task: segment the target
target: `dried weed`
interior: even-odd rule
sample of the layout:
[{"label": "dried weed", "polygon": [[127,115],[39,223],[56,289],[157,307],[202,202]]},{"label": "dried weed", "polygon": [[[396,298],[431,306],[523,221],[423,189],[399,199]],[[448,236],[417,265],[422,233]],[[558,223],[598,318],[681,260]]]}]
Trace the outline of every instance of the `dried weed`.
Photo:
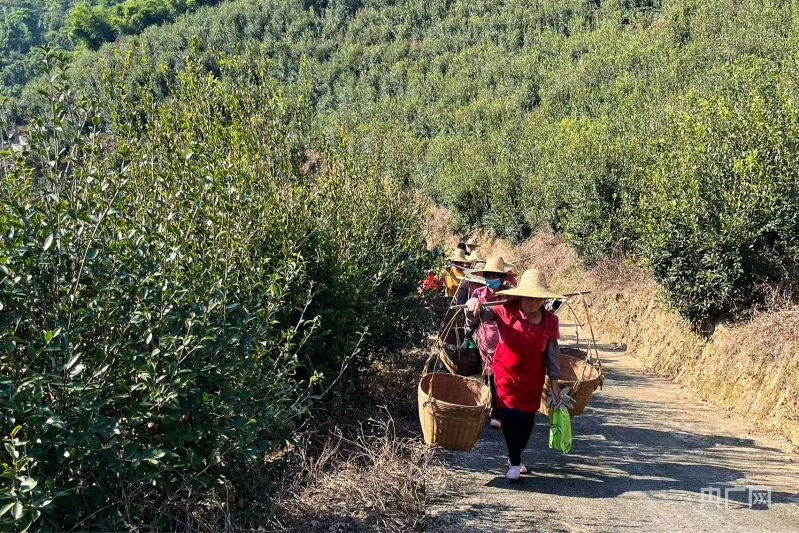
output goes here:
[{"label": "dried weed", "polygon": [[317,532],[404,532],[425,530],[426,483],[445,485],[446,471],[434,452],[421,441],[416,410],[416,389],[424,356],[420,350],[376,361],[364,378],[364,393],[334,414],[323,428],[306,434],[291,455],[291,464],[284,474],[274,499],[269,531]]},{"label": "dried weed", "polygon": [[428,207],[428,224],[426,237],[428,248],[432,248],[441,243],[445,243],[445,249],[454,248],[458,241],[452,235],[449,230],[452,217],[449,211],[445,208],[432,205]]},{"label": "dried weed", "polygon": [[438,466],[433,451],[416,438],[399,436],[393,418],[386,411],[380,419],[371,418],[358,425],[354,433],[351,428],[333,425],[321,447],[311,437],[298,448],[298,461],[287,472],[277,497],[273,500],[275,512],[271,520],[277,531],[379,531],[384,532],[423,531],[425,522],[425,483],[428,478],[443,475],[443,469]]}]

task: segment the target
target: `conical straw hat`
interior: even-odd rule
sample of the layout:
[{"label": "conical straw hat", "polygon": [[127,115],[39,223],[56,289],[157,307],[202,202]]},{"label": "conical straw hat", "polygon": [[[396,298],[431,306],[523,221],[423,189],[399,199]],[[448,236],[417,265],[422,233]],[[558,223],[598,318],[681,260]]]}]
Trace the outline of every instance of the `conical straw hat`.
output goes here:
[{"label": "conical straw hat", "polygon": [[517,287],[497,292],[497,294],[513,296],[550,299],[555,298],[562,298],[562,296],[552,291],[549,287],[544,273],[536,269],[529,269],[524,271]]},{"label": "conical straw hat", "polygon": [[454,261],[468,263],[472,260],[468,258],[465,251],[459,248],[457,248],[453,254],[449,258],[450,261]]},{"label": "conical straw hat", "polygon": [[506,267],[506,264],[502,257],[493,257],[488,259],[485,265],[481,268],[471,272],[473,275],[482,276],[486,273],[493,273],[502,275],[512,273],[510,269]]}]

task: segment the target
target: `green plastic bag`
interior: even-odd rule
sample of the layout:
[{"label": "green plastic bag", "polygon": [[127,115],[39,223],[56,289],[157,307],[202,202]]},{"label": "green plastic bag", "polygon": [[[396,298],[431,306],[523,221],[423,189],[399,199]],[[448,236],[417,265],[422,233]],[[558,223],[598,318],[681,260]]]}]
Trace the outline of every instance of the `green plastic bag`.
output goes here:
[{"label": "green plastic bag", "polygon": [[572,446],[572,436],[570,418],[567,408],[563,407],[556,409],[551,409],[549,413],[550,428],[549,447],[554,448],[565,453],[570,453]]}]

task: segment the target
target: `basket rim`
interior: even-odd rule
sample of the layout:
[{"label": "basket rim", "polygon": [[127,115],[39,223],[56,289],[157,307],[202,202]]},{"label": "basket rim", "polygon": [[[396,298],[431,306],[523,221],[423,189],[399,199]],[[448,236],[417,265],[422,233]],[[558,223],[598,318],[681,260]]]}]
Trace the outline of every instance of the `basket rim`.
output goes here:
[{"label": "basket rim", "polygon": [[422,375],[420,379],[420,383],[428,376],[447,376],[448,379],[454,379],[458,381],[463,381],[467,380],[475,382],[480,384],[486,386],[482,380],[467,376],[460,375],[447,372],[435,371],[437,372],[429,372]]},{"label": "basket rim", "polygon": [[417,389],[417,393],[425,398],[424,405],[428,404],[433,405],[438,404],[442,407],[450,407],[464,410],[475,411],[481,411],[490,409],[490,388],[489,391],[489,400],[487,405],[468,406],[460,404],[456,404],[432,397],[422,389],[422,384],[425,378],[432,375],[447,376],[451,379],[462,382],[468,380],[479,384],[481,389],[489,387],[481,381],[470,377],[444,372],[431,372],[433,373],[424,374],[420,379]]},{"label": "basket rim", "polygon": [[[583,379],[582,382],[588,382],[600,380],[603,375],[603,370],[601,366],[596,366],[584,360],[580,359],[576,357],[565,354],[561,354],[561,358],[567,358],[583,364],[593,370],[596,374],[596,378],[587,379]],[[559,378],[558,381],[573,381]],[[573,380],[576,382],[577,380]]]}]

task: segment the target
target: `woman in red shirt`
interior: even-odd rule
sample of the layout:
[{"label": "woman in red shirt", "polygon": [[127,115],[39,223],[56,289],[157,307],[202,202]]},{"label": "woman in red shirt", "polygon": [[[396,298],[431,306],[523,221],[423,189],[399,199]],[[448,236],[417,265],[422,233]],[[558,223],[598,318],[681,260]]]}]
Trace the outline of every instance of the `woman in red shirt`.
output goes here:
[{"label": "woman in red shirt", "polygon": [[511,300],[505,305],[482,309],[480,299],[472,298],[467,302],[467,316],[470,321],[495,321],[499,335],[492,366],[496,391],[496,411],[500,420],[508,451],[510,466],[506,476],[511,481],[518,481],[522,469],[521,454],[526,446],[534,426],[534,416],[539,407],[546,376],[549,376],[553,393],[558,401],[560,392],[557,382],[560,372],[559,323],[557,316],[542,307],[546,299],[560,297],[550,290],[543,273],[534,269],[524,271],[517,288],[500,291],[497,294],[520,298]]}]

